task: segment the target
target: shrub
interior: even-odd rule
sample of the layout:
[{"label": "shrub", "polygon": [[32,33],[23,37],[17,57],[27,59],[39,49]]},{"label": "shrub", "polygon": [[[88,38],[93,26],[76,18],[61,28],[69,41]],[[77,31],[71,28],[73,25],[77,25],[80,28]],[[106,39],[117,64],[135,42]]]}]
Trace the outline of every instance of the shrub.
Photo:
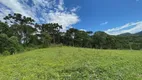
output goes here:
[{"label": "shrub", "polygon": [[63,47],[63,44],[51,44],[50,47]]},{"label": "shrub", "polygon": [[11,55],[15,53],[16,53],[16,49],[13,47],[12,46],[9,50],[9,51]]},{"label": "shrub", "polygon": [[12,54],[8,51],[5,51],[1,54],[5,56]]},{"label": "shrub", "polygon": [[4,51],[8,51],[12,54],[16,52],[19,52],[23,49],[21,45],[19,44],[18,39],[17,37],[13,36],[9,38],[6,34],[0,34],[0,53],[3,53]]},{"label": "shrub", "polygon": [[7,35],[5,34],[0,34],[0,53],[2,53],[7,50],[8,50],[11,45],[10,41],[9,40]]}]

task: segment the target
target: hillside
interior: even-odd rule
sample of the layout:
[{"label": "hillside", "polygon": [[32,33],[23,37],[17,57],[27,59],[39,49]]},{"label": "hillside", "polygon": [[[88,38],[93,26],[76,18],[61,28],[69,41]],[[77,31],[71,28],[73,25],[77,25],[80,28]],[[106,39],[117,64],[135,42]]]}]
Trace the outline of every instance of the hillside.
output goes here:
[{"label": "hillside", "polygon": [[142,36],[142,31],[135,34],[136,35]]},{"label": "hillside", "polygon": [[120,34],[119,36],[142,36],[142,31],[136,33],[135,34],[127,33]]},{"label": "hillside", "polygon": [[118,35],[120,36],[133,36],[133,34],[129,33],[124,33],[122,34]]},{"label": "hillside", "polygon": [[142,56],[141,51],[133,51],[121,50],[123,51],[115,50],[106,50],[86,49],[82,48],[62,47],[58,47],[54,48],[40,49],[27,52],[10,56],[0,56],[0,80],[52,80],[96,80],[141,80],[142,78]]}]

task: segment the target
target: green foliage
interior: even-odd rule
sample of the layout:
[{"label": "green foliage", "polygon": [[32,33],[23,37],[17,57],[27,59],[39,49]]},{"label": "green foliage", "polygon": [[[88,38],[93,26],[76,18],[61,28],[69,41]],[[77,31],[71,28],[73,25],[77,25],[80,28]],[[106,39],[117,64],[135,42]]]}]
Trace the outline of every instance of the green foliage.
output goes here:
[{"label": "green foliage", "polygon": [[100,49],[105,49],[106,47],[105,46],[107,43],[107,39],[109,35],[103,32],[99,32],[101,31],[94,33],[93,38],[94,47]]},{"label": "green foliage", "polygon": [[21,51],[22,47],[21,46],[18,42],[17,37],[11,36],[13,37],[7,38],[9,37],[5,34],[0,34],[0,53],[3,53],[4,51],[8,51],[12,54],[16,53],[17,51]]},{"label": "green foliage", "polygon": [[41,41],[43,45],[43,47],[48,47],[50,45],[51,39],[50,35],[46,34],[47,33],[42,33]]},{"label": "green foliage", "polygon": [[6,34],[0,34],[0,53],[2,53],[6,50],[8,50],[10,42],[9,39]]},{"label": "green foliage", "polygon": [[63,44],[51,44],[50,47],[63,47]]},{"label": "green foliage", "polygon": [[47,24],[43,24],[41,27],[41,33],[45,33],[51,36],[52,40],[52,44],[53,42],[54,44],[59,42],[60,40],[60,29],[62,29],[62,26],[58,25],[60,24],[54,23],[51,23]]},{"label": "green foliage", "polygon": [[125,50],[103,50],[91,49],[83,48],[63,47],[52,47],[54,48],[40,49],[39,49],[23,53],[24,54],[17,54],[13,56],[0,56],[0,79],[3,80],[52,80],[100,80],[141,80],[142,78],[141,74],[142,70],[142,56],[141,51]]},{"label": "green foliage", "polygon": [[18,13],[13,13],[15,14],[8,14],[8,15],[4,17],[4,21],[5,19],[7,24],[9,21],[10,23],[15,24],[19,24],[23,25],[28,24],[33,24],[34,20],[33,19],[29,17],[23,16],[22,15]]},{"label": "green foliage", "polygon": [[13,43],[13,47],[11,48],[13,53],[17,52],[16,51],[20,52],[24,50],[23,49],[22,45],[20,45],[17,37],[13,36],[12,37],[11,36],[9,40]]},{"label": "green foliage", "polygon": [[11,24],[12,24],[10,28],[10,29],[12,32],[11,31],[12,36],[14,36],[18,37],[19,42],[22,42],[26,45],[28,45],[30,38],[31,35],[35,32],[36,32],[36,29],[32,27],[34,20],[29,17],[22,16],[21,14],[16,13],[12,14],[14,15],[10,14],[4,18],[8,24],[9,21]]},{"label": "green foliage", "polygon": [[7,24],[0,21],[0,34],[7,34],[9,37],[11,34],[11,32],[9,26]]},{"label": "green foliage", "polygon": [[8,51],[5,51],[1,54],[5,56],[11,55],[12,54]]},{"label": "green foliage", "polygon": [[[15,13],[14,14],[10,14],[4,18],[7,23],[0,22],[0,34],[5,34],[9,37],[6,38],[5,36],[6,42],[4,48],[1,49],[0,52],[2,52],[5,50],[7,50],[11,52],[12,54],[18,51],[18,52],[23,50],[19,49],[23,47],[21,46],[28,47],[38,48],[34,46],[36,46],[44,47],[49,47],[51,43],[56,45],[61,44],[68,46],[82,47],[87,48],[106,49],[128,49],[141,50],[142,48],[142,37],[140,34],[141,32],[137,34],[132,34],[128,33],[120,35],[114,36],[108,34],[104,32],[100,31],[94,33],[90,31],[84,31],[73,28],[68,29],[66,32],[61,32],[62,26],[57,23],[39,24],[34,24],[34,20],[33,19],[29,17],[23,16],[21,14]],[[11,47],[6,48],[8,43]],[[12,25],[8,26],[9,22],[8,24],[9,21],[11,24]],[[1,38],[2,41],[0,42],[4,42],[4,39]],[[17,37],[17,39],[15,38],[13,38],[13,36]]]}]

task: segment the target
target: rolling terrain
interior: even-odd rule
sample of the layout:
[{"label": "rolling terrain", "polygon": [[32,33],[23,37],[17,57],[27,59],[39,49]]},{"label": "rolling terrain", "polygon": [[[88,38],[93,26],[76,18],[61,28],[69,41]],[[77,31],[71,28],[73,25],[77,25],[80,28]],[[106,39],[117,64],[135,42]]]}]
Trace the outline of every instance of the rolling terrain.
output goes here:
[{"label": "rolling terrain", "polygon": [[103,50],[91,49],[83,48],[63,47],[55,47],[51,48],[39,49],[22,53],[9,56],[0,56],[0,80],[142,80],[142,51],[132,50]]}]

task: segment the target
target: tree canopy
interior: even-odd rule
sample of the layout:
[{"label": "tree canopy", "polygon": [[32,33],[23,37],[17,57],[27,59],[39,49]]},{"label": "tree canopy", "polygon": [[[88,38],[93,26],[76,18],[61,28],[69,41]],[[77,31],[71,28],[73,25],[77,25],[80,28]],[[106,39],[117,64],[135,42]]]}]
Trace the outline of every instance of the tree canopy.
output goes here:
[{"label": "tree canopy", "polygon": [[94,33],[91,31],[83,31],[78,29],[72,28],[69,29],[65,32],[61,32],[62,26],[57,23],[55,23],[39,24],[35,23],[33,19],[29,17],[23,16],[21,14],[15,13],[14,14],[10,14],[5,17],[4,16],[5,23],[0,21],[0,51],[1,55],[4,51],[8,51],[12,54],[16,52],[20,51],[20,48],[23,47],[37,46],[46,47],[50,46],[50,44],[62,44],[67,46],[82,47],[90,48],[105,49],[135,49],[139,50],[142,49],[142,34],[141,36],[139,32],[137,35],[125,34],[115,36],[113,35],[108,35],[107,33],[100,31]]}]

